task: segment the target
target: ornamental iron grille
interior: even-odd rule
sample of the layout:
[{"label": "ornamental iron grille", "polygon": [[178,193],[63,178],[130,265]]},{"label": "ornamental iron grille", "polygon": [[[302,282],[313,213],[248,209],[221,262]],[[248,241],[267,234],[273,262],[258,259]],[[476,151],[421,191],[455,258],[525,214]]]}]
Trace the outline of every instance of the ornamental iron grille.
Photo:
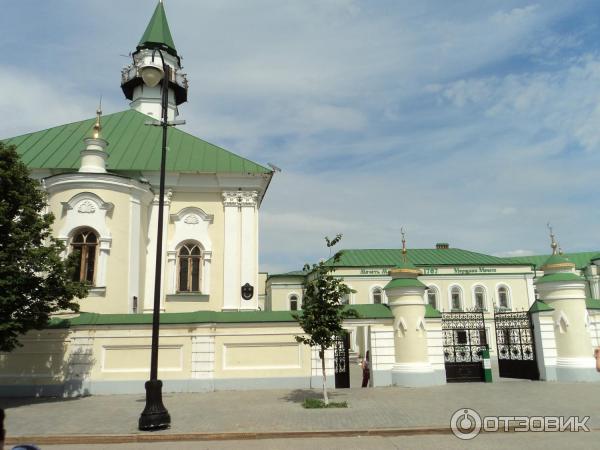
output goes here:
[{"label": "ornamental iron grille", "polygon": [[335,382],[335,388],[350,388],[350,368],[349,355],[350,337],[349,333],[344,333],[344,336],[336,336],[334,343],[334,360]]},{"label": "ornamental iron grille", "polygon": [[498,355],[499,373],[500,377],[517,378],[535,380],[539,380],[539,370],[535,353],[535,343],[530,313],[526,311],[518,312],[495,312],[494,316],[496,332],[496,339]]},{"label": "ornamental iron grille", "polygon": [[488,348],[485,329],[483,312],[443,312],[442,316],[443,348],[447,382],[461,382],[484,381],[483,351]]}]

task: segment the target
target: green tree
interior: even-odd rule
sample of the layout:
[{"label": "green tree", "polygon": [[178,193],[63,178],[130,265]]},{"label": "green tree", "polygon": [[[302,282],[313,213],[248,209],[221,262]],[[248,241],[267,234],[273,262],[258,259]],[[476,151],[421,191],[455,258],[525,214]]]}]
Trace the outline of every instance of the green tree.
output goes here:
[{"label": "green tree", "polygon": [[[317,264],[303,266],[304,270],[309,272],[304,283],[304,291],[302,303],[302,312],[293,314],[307,336],[296,336],[297,341],[319,349],[319,355],[321,362],[323,385],[323,398],[325,405],[329,404],[326,383],[325,358],[325,351],[333,346],[336,337],[342,337],[345,332],[342,326],[344,318],[358,317],[356,310],[345,307],[342,303],[342,299],[353,291],[339,278],[333,275],[333,265],[328,265],[325,261],[321,261]],[[339,234],[332,240],[326,237],[327,247],[331,250],[341,239],[343,235]],[[341,258],[342,252],[335,253],[332,262],[337,262]]]},{"label": "green tree", "polygon": [[72,259],[63,260],[60,255],[64,248],[61,242],[51,236],[51,228],[54,218],[51,213],[45,213],[46,197],[38,182],[30,177],[27,167],[22,163],[14,146],[7,146],[0,141],[0,351],[9,352],[19,345],[18,338],[23,334],[33,329],[42,329],[46,327],[51,314],[63,310],[78,311],[79,307],[74,298],[83,298],[87,293],[86,285],[73,281],[74,265]]}]

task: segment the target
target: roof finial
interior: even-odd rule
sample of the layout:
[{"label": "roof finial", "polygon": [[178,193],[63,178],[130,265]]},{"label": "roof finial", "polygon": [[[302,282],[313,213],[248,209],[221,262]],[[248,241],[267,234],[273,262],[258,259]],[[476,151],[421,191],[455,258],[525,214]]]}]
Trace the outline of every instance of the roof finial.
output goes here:
[{"label": "roof finial", "polygon": [[99,105],[96,111],[96,121],[93,128],[93,137],[96,139],[100,138],[101,128],[102,130],[100,119],[102,112],[101,108],[102,96],[100,98]]},{"label": "roof finial", "polygon": [[406,263],[407,261],[406,252],[407,254],[406,247],[405,232],[403,227],[401,227],[402,243],[402,254],[403,262]]},{"label": "roof finial", "polygon": [[558,245],[556,241],[555,240],[555,236],[553,233],[553,229],[549,222],[548,221],[547,226],[550,232],[551,244],[552,251],[552,255],[556,255],[557,253],[557,249]]}]

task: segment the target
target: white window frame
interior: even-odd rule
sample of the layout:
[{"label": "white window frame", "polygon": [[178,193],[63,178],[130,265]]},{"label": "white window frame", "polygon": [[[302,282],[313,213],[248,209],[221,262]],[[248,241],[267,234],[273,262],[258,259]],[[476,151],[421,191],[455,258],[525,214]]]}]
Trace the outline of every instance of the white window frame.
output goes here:
[{"label": "white window frame", "polygon": [[375,304],[374,298],[375,290],[379,289],[381,297],[381,303],[379,304],[387,304],[387,299],[385,295],[385,292],[382,286],[378,285],[375,285],[370,288],[370,302],[371,304]]},{"label": "white window frame", "polygon": [[291,307],[291,303],[292,297],[296,296],[297,304],[297,309],[295,310],[301,310],[302,308],[302,301],[301,297],[298,293],[294,292],[290,292],[288,295],[287,300],[288,306],[288,310],[292,311]]},{"label": "white window frame", "polygon": [[[354,304],[353,297],[353,292],[350,292],[347,294],[348,298],[348,305]],[[344,283],[350,290],[354,290],[353,289],[349,284],[345,283]]]},{"label": "white window frame", "polygon": [[436,294],[436,299],[434,308],[438,310],[439,310],[441,302],[441,291],[438,286],[434,284],[430,284],[429,286],[428,284],[428,289],[425,291],[424,302],[426,305],[429,304],[429,294],[430,290],[434,290]]},{"label": "white window frame", "polygon": [[[495,290],[497,301],[497,308],[503,310],[512,310],[512,295],[510,287],[507,284],[503,283],[498,283],[496,286]],[[500,304],[500,288],[504,288],[506,289],[507,301],[507,306],[503,308]]]},{"label": "white window frame", "polygon": [[[448,295],[449,295],[448,299],[449,311],[464,311],[464,291],[460,285],[455,284],[448,286]],[[454,309],[452,303],[452,292],[454,288],[457,288],[459,292],[459,298],[460,308],[458,309]]]},{"label": "white window frame", "polygon": [[487,311],[488,309],[488,296],[486,287],[482,284],[478,283],[472,286],[472,298],[473,308],[475,309],[477,308],[476,297],[476,292],[477,288],[481,288],[483,291],[483,300],[482,311]]}]

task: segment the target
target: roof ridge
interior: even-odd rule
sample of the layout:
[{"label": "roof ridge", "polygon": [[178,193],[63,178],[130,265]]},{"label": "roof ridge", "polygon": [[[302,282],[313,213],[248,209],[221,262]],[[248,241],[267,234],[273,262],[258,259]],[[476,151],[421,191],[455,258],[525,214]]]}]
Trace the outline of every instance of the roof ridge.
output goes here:
[{"label": "roof ridge", "polygon": [[[63,127],[80,123],[89,120],[95,120],[95,117],[96,116],[84,119],[56,125],[41,129],[29,132],[14,136],[4,138],[0,138],[0,141],[4,141],[11,140],[27,136],[35,133],[39,133],[49,131],[55,128]],[[102,118],[104,119],[109,116],[110,116],[128,111],[127,109],[122,111],[116,112],[104,115],[103,113]]]}]

